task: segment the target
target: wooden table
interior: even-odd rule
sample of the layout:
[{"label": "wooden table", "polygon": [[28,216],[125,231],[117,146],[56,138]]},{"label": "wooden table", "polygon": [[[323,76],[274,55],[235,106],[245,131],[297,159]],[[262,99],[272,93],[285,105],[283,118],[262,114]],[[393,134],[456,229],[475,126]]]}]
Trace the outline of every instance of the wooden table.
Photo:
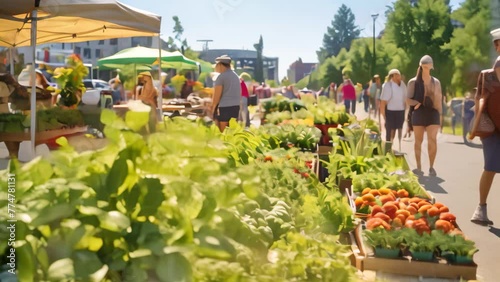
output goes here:
[{"label": "wooden table", "polygon": [[[4,132],[0,134],[0,142],[4,142],[9,152],[10,157],[18,158],[20,143],[24,141],[30,141],[31,139],[30,132],[8,133]],[[64,129],[52,130],[45,131],[41,132],[37,132],[35,136],[35,145],[43,144],[49,141],[62,136],[66,136],[84,132],[88,131],[87,130],[87,126],[83,126],[81,127],[76,127]]]},{"label": "wooden table", "polygon": [[[163,104],[162,108],[163,112],[172,112],[177,111],[181,114],[185,112],[190,112],[194,110],[200,110],[204,109],[204,106],[200,105],[194,105],[191,107],[187,107],[184,105],[177,105]],[[115,105],[114,104],[113,109],[120,117],[124,117],[126,112],[130,109],[129,108],[127,104],[121,104],[119,105]]]}]

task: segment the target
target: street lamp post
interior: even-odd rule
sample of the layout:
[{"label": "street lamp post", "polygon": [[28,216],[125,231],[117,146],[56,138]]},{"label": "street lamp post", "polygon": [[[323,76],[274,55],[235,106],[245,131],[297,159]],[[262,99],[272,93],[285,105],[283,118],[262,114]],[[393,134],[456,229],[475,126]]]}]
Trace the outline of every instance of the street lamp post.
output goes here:
[{"label": "street lamp post", "polygon": [[380,14],[372,14],[371,16],[373,19],[373,53],[372,70],[372,75],[375,75],[376,69],[376,47],[375,42],[376,44],[375,29],[375,22],[379,15]]}]

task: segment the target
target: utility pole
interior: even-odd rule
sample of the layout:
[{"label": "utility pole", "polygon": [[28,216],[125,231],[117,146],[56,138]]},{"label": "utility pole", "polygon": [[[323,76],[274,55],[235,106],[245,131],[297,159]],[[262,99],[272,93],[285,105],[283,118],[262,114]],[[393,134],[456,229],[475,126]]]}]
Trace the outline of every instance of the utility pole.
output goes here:
[{"label": "utility pole", "polygon": [[373,53],[372,70],[372,75],[375,75],[376,73],[376,44],[375,27],[375,22],[379,15],[380,14],[372,14],[371,16],[373,19]]},{"label": "utility pole", "polygon": [[208,50],[208,44],[209,42],[213,42],[213,40],[208,39],[206,40],[197,40],[197,42],[204,42],[203,49],[201,50],[205,51]]}]

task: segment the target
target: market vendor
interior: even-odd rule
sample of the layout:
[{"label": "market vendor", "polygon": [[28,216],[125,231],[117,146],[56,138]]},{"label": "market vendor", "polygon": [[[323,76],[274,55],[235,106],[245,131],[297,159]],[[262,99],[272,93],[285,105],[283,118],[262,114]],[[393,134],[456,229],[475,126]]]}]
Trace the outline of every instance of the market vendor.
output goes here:
[{"label": "market vendor", "polygon": [[140,73],[142,84],[142,88],[138,92],[138,96],[136,97],[140,100],[145,104],[151,106],[150,119],[150,130],[154,132],[157,118],[157,112],[156,114],[158,93],[156,89],[153,84],[153,80],[152,76],[150,72],[147,71]]}]

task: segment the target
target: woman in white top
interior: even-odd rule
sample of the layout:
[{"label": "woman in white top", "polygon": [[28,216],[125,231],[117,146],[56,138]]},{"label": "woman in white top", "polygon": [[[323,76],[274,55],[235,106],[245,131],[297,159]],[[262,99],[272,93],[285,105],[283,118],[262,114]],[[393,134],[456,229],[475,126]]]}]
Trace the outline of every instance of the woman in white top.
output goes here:
[{"label": "woman in white top", "polygon": [[401,151],[402,130],[405,118],[406,102],[406,84],[402,81],[400,72],[396,69],[389,70],[389,80],[383,86],[381,97],[380,108],[381,116],[384,118],[386,127],[386,141],[393,142],[397,130]]}]

